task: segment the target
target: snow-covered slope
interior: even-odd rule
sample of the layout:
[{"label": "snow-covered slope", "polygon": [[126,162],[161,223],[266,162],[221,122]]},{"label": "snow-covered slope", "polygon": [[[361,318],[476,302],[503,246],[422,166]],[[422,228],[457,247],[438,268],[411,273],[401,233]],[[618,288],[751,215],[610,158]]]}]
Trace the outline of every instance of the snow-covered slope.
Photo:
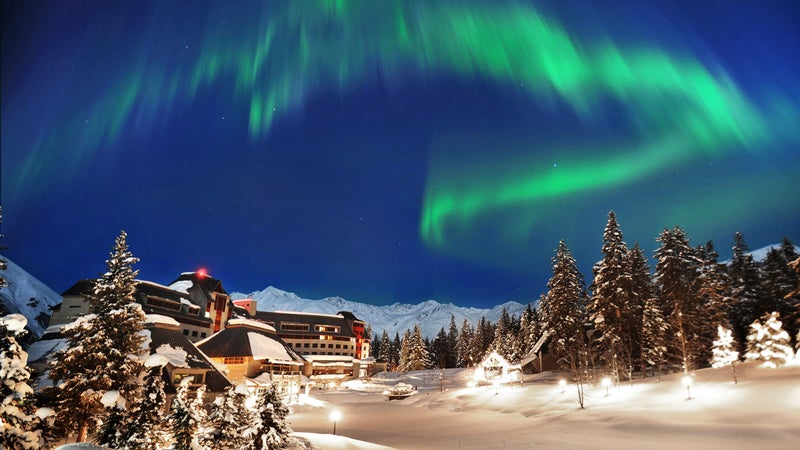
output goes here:
[{"label": "snow-covered slope", "polygon": [[50,288],[8,259],[0,256],[7,261],[7,270],[0,272],[3,278],[8,282],[8,286],[0,289],[0,315],[11,313],[22,313],[28,320],[27,328],[39,338],[49,321],[51,307],[62,302],[62,297]]},{"label": "snow-covered slope", "polygon": [[465,318],[475,325],[483,317],[493,322],[498,321],[504,307],[511,314],[519,317],[527,306],[516,302],[507,302],[488,309],[459,307],[451,303],[445,304],[430,300],[415,305],[400,303],[384,306],[379,306],[350,301],[337,297],[329,297],[317,300],[304,299],[293,293],[284,291],[271,286],[263,290],[245,294],[232,292],[231,297],[235,300],[249,298],[256,300],[258,311],[292,311],[334,314],[340,311],[350,311],[357,317],[370,325],[375,335],[380,336],[385,329],[392,339],[397,332],[401,335],[407,329],[412,329],[415,323],[419,323],[424,336],[433,338],[443,326],[448,331],[451,314],[455,317],[456,323],[459,328]]}]

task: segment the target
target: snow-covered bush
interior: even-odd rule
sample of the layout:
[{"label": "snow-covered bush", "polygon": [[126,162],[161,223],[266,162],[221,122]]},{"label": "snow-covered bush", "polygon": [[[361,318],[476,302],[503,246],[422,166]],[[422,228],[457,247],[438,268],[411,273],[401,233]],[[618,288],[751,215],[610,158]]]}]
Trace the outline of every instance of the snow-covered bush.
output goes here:
[{"label": "snow-covered bush", "polygon": [[782,323],[777,312],[773,312],[768,316],[761,317],[766,320],[763,324],[757,320],[750,325],[750,332],[747,337],[748,345],[748,350],[745,357],[747,361],[763,361],[761,367],[773,368],[785,365],[791,362],[794,356],[790,343],[790,339],[788,334],[782,327]]},{"label": "snow-covered bush", "polygon": [[41,437],[39,432],[34,430],[32,425],[36,422],[37,418],[34,413],[34,407],[31,401],[33,390],[28,384],[30,377],[30,372],[27,366],[27,354],[17,342],[16,337],[25,333],[26,318],[20,314],[11,314],[0,318],[0,448],[9,449],[39,449]]},{"label": "snow-covered bush", "polygon": [[718,326],[717,339],[713,343],[711,363],[713,368],[724,367],[730,365],[732,367],[734,383],[737,383],[735,364],[738,360],[739,352],[735,350],[735,341],[732,335],[732,331],[722,326]]}]

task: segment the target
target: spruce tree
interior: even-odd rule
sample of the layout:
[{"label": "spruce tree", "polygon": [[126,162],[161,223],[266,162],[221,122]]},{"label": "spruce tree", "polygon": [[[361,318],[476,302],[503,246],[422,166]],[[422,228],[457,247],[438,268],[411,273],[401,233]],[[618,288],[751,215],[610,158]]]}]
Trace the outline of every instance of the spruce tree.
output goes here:
[{"label": "spruce tree", "polygon": [[699,261],[696,251],[690,246],[688,238],[680,227],[676,227],[671,230],[664,230],[657,240],[661,245],[656,251],[656,260],[655,280],[659,290],[660,306],[666,315],[674,335],[670,347],[674,354],[680,361],[684,373],[694,369],[699,352],[698,345],[698,335],[703,326],[702,317],[699,311],[699,302],[695,290]]},{"label": "spruce tree", "polygon": [[447,359],[445,366],[449,368],[453,368],[458,367],[457,363],[458,357],[457,353],[458,329],[455,319],[454,315],[451,315],[447,337],[447,344],[448,348]]},{"label": "spruce tree", "polygon": [[791,361],[794,357],[788,333],[783,328],[777,312],[773,312],[762,317],[763,323],[758,320],[754,321],[750,327],[750,332],[747,337],[747,352],[745,355],[746,361],[763,361],[760,367],[773,368],[785,365]]},{"label": "spruce tree", "polygon": [[403,337],[400,344],[399,361],[398,369],[402,372],[410,370],[408,368],[410,364],[410,357],[411,335],[411,331],[408,329],[406,329]]},{"label": "spruce tree", "polygon": [[250,429],[254,422],[254,415],[245,404],[249,394],[245,385],[235,385],[227,388],[224,394],[216,398],[212,405],[207,421],[208,426],[205,432],[199,439],[200,444],[207,448],[244,448],[251,442]]},{"label": "spruce tree", "polygon": [[390,339],[386,330],[383,330],[381,338],[381,346],[376,358],[379,361],[384,361],[391,365],[392,357],[391,352],[392,348],[392,344]]},{"label": "spruce tree", "polygon": [[404,339],[404,343],[407,342],[407,355],[402,370],[407,371],[415,371],[427,369],[430,365],[430,356],[422,336],[421,330],[418,324],[415,324],[413,332],[409,333],[407,339]]},{"label": "spruce tree", "polygon": [[748,253],[749,249],[741,232],[736,232],[734,236],[733,254],[728,269],[731,302],[730,319],[736,341],[740,343],[740,350],[745,343],[749,325],[761,315],[757,312],[760,293],[760,284],[758,267],[750,254]]},{"label": "spruce tree", "polygon": [[571,253],[562,239],[559,243],[555,256],[552,260],[553,275],[547,284],[549,290],[539,306],[542,329],[550,333],[549,340],[550,344],[549,348],[563,368],[569,369],[574,377],[581,375],[585,361],[585,346],[583,325],[586,300],[586,292],[583,278]]},{"label": "spruce tree", "polygon": [[[49,375],[58,387],[57,410],[61,421],[78,427],[78,441],[83,442],[98,420],[108,413],[111,420],[105,420],[106,429],[101,431],[101,444],[113,444],[104,440],[115,434],[113,419],[124,416],[125,404],[137,402],[140,388],[138,378],[142,370],[143,344],[146,337],[141,333],[145,317],[140,306],[135,302],[134,295],[136,287],[135,277],[137,273],[132,267],[138,260],[129,250],[126,240],[127,234],[122,231],[107,262],[107,271],[95,282],[94,289],[89,298],[93,313],[64,328],[68,344],[66,349],[55,353],[55,363]],[[109,391],[119,392],[117,400],[105,413],[100,399]]]},{"label": "spruce tree", "polygon": [[144,385],[144,391],[140,402],[131,408],[129,419],[121,432],[120,445],[116,446],[118,450],[156,450],[165,447],[169,441],[169,435],[166,425],[163,420],[167,398],[164,389],[164,380],[162,374],[167,360],[160,355],[154,355],[145,363],[148,368],[143,381]]},{"label": "spruce tree", "polygon": [[667,344],[670,327],[660,306],[657,298],[652,296],[645,301],[642,318],[641,353],[643,368],[643,378],[646,374],[646,365],[651,365],[660,376],[662,364],[666,361],[668,352]]},{"label": "spruce tree", "polygon": [[711,364],[713,368],[731,366],[734,383],[738,383],[735,366],[738,361],[738,357],[739,353],[736,349],[736,345],[731,331],[719,324],[717,334],[717,338],[713,343]]},{"label": "spruce tree", "polygon": [[696,357],[700,360],[710,360],[714,340],[718,338],[718,327],[730,328],[729,315],[729,306],[730,300],[726,293],[730,291],[724,271],[718,261],[718,254],[710,240],[704,247],[698,247],[697,253],[700,259],[700,265],[694,291],[699,303],[697,311],[700,328],[697,331],[696,347],[698,351]]},{"label": "spruce tree", "polygon": [[474,337],[474,332],[472,326],[469,321],[465,318],[462,323],[457,340],[457,347],[456,351],[457,355],[457,367],[471,367],[474,363],[471,350]]},{"label": "spruce tree", "polygon": [[17,338],[25,333],[26,318],[20,314],[11,314],[0,318],[0,448],[12,450],[25,449],[39,449],[42,438],[40,433],[34,429],[38,418],[34,415],[33,390],[28,383],[30,379],[30,370],[27,366],[27,354],[17,342]]},{"label": "spruce tree", "polygon": [[594,325],[595,332],[593,336],[600,344],[608,372],[618,379],[622,367],[630,368],[633,345],[633,325],[635,321],[630,310],[631,277],[629,272],[628,251],[614,212],[610,211],[604,232],[602,249],[603,257],[593,268],[594,278],[590,287],[592,294],[586,308],[587,317]]},{"label": "spruce tree", "polygon": [[[193,400],[190,389],[191,377],[186,377],[181,380],[171,406],[169,415],[167,421],[175,442],[173,446],[174,450],[191,450],[196,447],[192,444],[197,441],[195,437],[201,422],[202,424],[206,417],[196,414],[196,408],[192,407]],[[196,398],[200,398],[202,404],[202,393],[204,390],[204,385],[199,392]]]},{"label": "spruce tree", "polygon": [[449,359],[450,347],[448,341],[447,333],[445,331],[443,326],[432,343],[430,355],[435,367],[441,369],[447,368],[447,363]]},{"label": "spruce tree", "polygon": [[401,349],[402,345],[401,340],[398,332],[396,332],[395,336],[392,342],[392,346],[391,350],[392,359],[391,357],[392,366],[395,370],[399,370]]},{"label": "spruce tree", "polygon": [[792,293],[797,287],[796,275],[789,265],[789,260],[784,259],[786,252],[779,248],[772,248],[767,253],[760,271],[761,277],[761,297],[755,311],[760,315],[773,311],[778,312],[787,332],[792,336],[798,331],[795,312],[795,308],[792,304]]},{"label": "spruce tree", "polygon": [[255,412],[252,423],[251,436],[251,442],[247,448],[254,450],[267,450],[288,448],[292,441],[290,435],[292,431],[289,426],[287,420],[289,409],[283,402],[273,386],[256,391]]},{"label": "spruce tree", "polygon": [[629,252],[628,259],[628,270],[630,277],[630,290],[629,294],[630,304],[629,312],[630,316],[627,320],[635,322],[630,327],[635,345],[633,350],[639,362],[642,377],[646,376],[647,365],[659,362],[663,356],[663,347],[664,331],[663,316],[657,306],[654,297],[654,290],[649,266],[644,252],[637,243]]}]

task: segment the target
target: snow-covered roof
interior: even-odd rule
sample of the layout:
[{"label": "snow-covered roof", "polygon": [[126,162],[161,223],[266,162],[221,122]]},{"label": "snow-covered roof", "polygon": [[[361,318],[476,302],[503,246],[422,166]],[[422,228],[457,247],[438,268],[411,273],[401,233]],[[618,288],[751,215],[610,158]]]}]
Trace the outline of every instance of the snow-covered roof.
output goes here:
[{"label": "snow-covered roof", "polygon": [[305,312],[291,311],[277,310],[273,313],[287,314],[311,316],[326,317],[342,319],[344,316],[337,314],[327,314],[319,313]]},{"label": "snow-covered roof", "polygon": [[297,362],[281,342],[261,334],[251,332],[247,334],[252,354],[253,359],[258,360],[268,360],[272,362],[276,362],[295,365],[302,365],[302,362]]},{"label": "snow-covered roof", "polygon": [[250,319],[244,318],[236,318],[230,319],[227,323],[227,327],[238,325],[248,326],[250,327],[262,329],[273,333],[276,331],[275,328],[262,322]]},{"label": "snow-covered roof", "polygon": [[[181,280],[173,283],[169,286],[169,288],[182,293],[188,294],[188,289],[192,287],[194,283],[190,280]],[[181,274],[184,275],[186,274]]]},{"label": "snow-covered roof", "polygon": [[146,314],[145,324],[161,324],[168,325],[176,327],[180,327],[180,323],[173,318],[166,316],[158,314]]}]

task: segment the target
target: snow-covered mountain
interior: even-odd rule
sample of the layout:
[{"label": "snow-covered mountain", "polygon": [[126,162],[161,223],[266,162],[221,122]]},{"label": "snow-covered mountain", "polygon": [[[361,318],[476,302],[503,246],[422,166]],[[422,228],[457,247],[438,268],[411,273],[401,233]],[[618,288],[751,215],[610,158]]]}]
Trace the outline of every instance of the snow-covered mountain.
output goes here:
[{"label": "snow-covered mountain", "polygon": [[451,314],[455,317],[456,325],[460,328],[465,318],[475,325],[483,317],[493,322],[497,322],[504,308],[511,314],[519,317],[527,306],[516,302],[507,302],[488,309],[460,307],[451,303],[443,304],[433,300],[429,300],[415,305],[400,303],[384,306],[379,306],[350,301],[339,297],[329,297],[317,300],[304,299],[292,293],[271,286],[263,290],[247,294],[235,292],[230,297],[235,300],[248,298],[256,300],[258,311],[292,311],[334,314],[340,311],[350,311],[357,317],[370,325],[375,335],[380,336],[385,329],[392,339],[396,333],[403,334],[406,329],[413,329],[414,324],[419,323],[424,336],[431,338],[435,337],[441,328],[449,329]]},{"label": "snow-covered mountain", "polygon": [[7,270],[1,271],[0,275],[8,282],[8,286],[0,289],[0,315],[12,313],[22,313],[28,320],[27,327],[37,338],[41,336],[49,321],[51,307],[61,303],[63,298],[47,286],[11,261],[0,255],[7,263]]}]

